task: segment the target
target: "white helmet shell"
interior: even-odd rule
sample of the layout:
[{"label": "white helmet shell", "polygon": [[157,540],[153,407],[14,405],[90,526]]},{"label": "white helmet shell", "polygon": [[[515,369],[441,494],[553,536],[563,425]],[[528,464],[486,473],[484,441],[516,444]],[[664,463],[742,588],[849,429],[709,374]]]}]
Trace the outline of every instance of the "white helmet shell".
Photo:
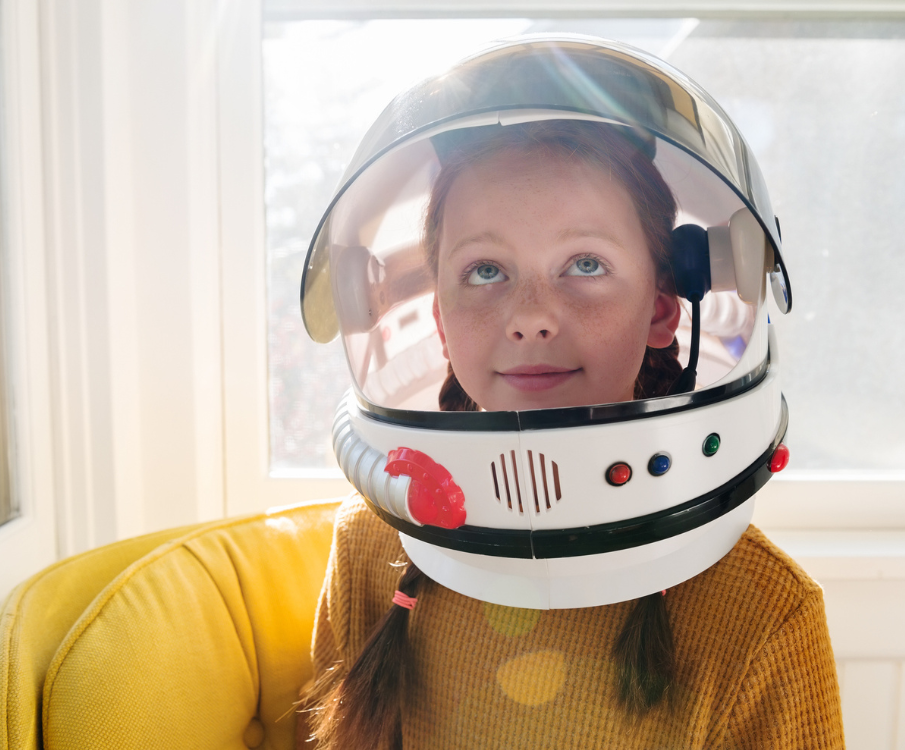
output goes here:
[{"label": "white helmet shell", "polygon": [[[366,134],[312,240],[302,282],[301,305],[306,327],[313,340],[326,342],[341,333],[355,384],[337,412],[333,443],[341,467],[378,515],[400,531],[408,555],[431,577],[455,591],[489,602],[540,609],[596,606],[654,593],[694,576],[724,556],[745,530],[753,510],[753,495],[783,462],[787,411],[779,388],[775,342],[769,339],[765,301],[767,276],[780,311],[791,309],[791,291],[782,257],[779,230],[760,171],[743,138],[719,106],[693,82],[660,60],[625,45],[585,37],[527,37],[498,44],[395,98]],[[436,398],[447,371],[431,312],[434,288],[421,240],[424,211],[444,159],[443,145],[476,129],[497,128],[543,120],[582,120],[610,124],[637,141],[674,195],[679,209],[677,224],[693,226],[705,245],[702,294],[688,295],[696,311],[691,349],[697,351],[696,337],[713,342],[710,359],[699,366],[698,389],[670,396],[622,403],[514,412],[440,412]]]}]

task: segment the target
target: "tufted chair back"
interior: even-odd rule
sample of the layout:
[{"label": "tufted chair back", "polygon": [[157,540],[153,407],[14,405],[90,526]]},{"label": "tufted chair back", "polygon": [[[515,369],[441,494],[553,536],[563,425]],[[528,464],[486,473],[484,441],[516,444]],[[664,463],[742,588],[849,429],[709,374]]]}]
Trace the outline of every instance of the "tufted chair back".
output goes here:
[{"label": "tufted chair back", "polygon": [[[332,520],[338,501],[303,504],[257,516],[211,523],[158,535],[119,543],[60,563],[16,588],[6,601],[0,622],[0,710],[0,750],[81,750],[106,748],[235,749],[255,748],[288,750],[294,747],[296,716],[293,706],[301,686],[311,677],[309,646],[315,610],[332,537]],[[69,614],[61,618],[56,611],[60,603]],[[105,554],[117,559],[102,565]],[[45,621],[54,622],[46,635]]]}]

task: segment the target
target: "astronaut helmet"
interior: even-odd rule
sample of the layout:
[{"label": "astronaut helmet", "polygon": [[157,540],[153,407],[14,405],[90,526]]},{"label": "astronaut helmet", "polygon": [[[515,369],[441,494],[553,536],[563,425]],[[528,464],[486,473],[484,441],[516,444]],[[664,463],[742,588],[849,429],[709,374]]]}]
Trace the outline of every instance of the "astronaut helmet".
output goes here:
[{"label": "astronaut helmet", "polygon": [[[787,409],[779,387],[777,349],[767,320],[768,294],[782,314],[791,310],[791,289],[781,253],[780,232],[758,164],[732,121],[706,92],[670,65],[628,45],[586,37],[558,35],[521,37],[496,44],[395,97],[363,138],[311,241],[301,284],[302,315],[309,335],[319,343],[342,338],[354,385],[337,409],[333,439],[339,466],[378,516],[398,530],[408,555],[428,576],[457,592],[492,603],[539,609],[595,606],[632,599],[679,584],[713,564],[731,549],[751,520],[754,493],[787,462]],[[634,298],[617,290],[637,272],[637,309],[656,308],[640,336],[612,310]]]}]

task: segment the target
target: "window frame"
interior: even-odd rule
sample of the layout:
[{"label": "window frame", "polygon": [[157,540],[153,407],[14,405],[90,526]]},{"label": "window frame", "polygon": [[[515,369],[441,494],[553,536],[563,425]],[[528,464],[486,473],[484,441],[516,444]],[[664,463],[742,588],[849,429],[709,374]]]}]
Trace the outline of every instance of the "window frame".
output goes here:
[{"label": "window frame", "polygon": [[0,71],[3,106],[0,110],[0,130],[2,158],[2,259],[7,297],[5,301],[6,367],[8,405],[10,410],[10,470],[18,515],[0,527],[0,599],[24,577],[51,563],[57,556],[54,455],[50,387],[50,350],[48,344],[48,302],[44,216],[40,43],[38,4],[33,0],[8,0],[0,5]]},{"label": "window frame", "polygon": [[[13,584],[60,556],[106,541],[178,524],[348,493],[348,482],[316,472],[270,471],[265,228],[264,215],[261,0],[208,0],[189,9],[176,2],[147,5],[134,17],[117,4],[5,0],[0,3],[4,141],[3,186],[5,274],[9,273],[7,364],[16,448],[11,467],[16,477],[21,516],[0,528],[0,596]],[[484,15],[640,15],[765,18],[905,18],[905,0],[873,3],[867,10],[852,2],[799,2],[795,6],[752,0],[741,10],[733,2],[533,2],[454,0],[360,1],[280,0],[269,6],[299,18],[426,17]],[[874,529],[905,529],[905,472],[892,476],[780,476],[759,494],[755,520],[766,528],[826,535],[856,535],[861,552],[868,554]],[[164,216],[176,226],[188,216],[194,221],[159,270],[187,274],[176,281],[192,287],[192,326],[178,332],[195,365],[174,359],[170,373],[179,387],[193,392],[195,414],[184,417],[197,445],[194,456],[164,454],[174,422],[149,422],[166,390],[165,384],[143,380],[138,350],[158,352],[160,337],[171,332],[159,306],[137,312],[138,270],[152,263],[144,256],[159,239],[137,232],[141,223]],[[67,315],[68,305],[92,293],[94,277],[65,278],[70,298],[60,301],[62,261],[83,263],[84,248],[65,245],[74,218],[95,229],[101,216],[112,217],[99,251],[95,235],[78,235],[109,279],[110,299],[99,305],[116,323],[96,352],[83,337],[85,318]],[[128,98],[140,82],[169,86],[190,74],[192,106],[185,108],[185,121],[169,122],[168,140],[149,151],[145,131],[137,131],[151,105],[142,97]],[[157,175],[158,153],[186,169],[193,181],[192,205],[146,204],[148,176]],[[94,159],[96,138],[85,144],[70,136],[71,102],[83,107],[85,131],[103,125],[104,192],[91,182],[73,183],[66,170],[73,161]],[[157,78],[135,78],[162,49],[154,46],[180,22],[182,50]],[[66,375],[69,363],[99,375],[112,387],[88,397]],[[99,499],[90,472],[92,460],[116,475],[108,496]],[[93,50],[103,46],[88,70],[70,73],[72,49]],[[155,478],[181,472],[185,495],[159,493],[170,486]],[[102,422],[108,407],[115,420],[109,430]],[[154,184],[151,196],[159,202],[166,193]],[[150,21],[156,27],[150,41],[143,34]],[[209,65],[213,28],[216,54]]]},{"label": "window frame", "polygon": [[[307,497],[341,494],[349,488],[344,480],[324,478],[324,470],[270,472],[269,461],[266,318],[266,265],[263,193],[261,39],[237,30],[259,29],[263,18],[260,0],[247,3],[232,2],[228,25],[237,32],[224,38],[220,56],[221,209],[221,235],[224,239],[224,299],[241,300],[241,304],[224,310],[226,428],[227,434],[226,460],[230,510],[241,507],[240,497],[268,497],[280,504]],[[656,2],[622,3],[597,0],[562,4],[549,2],[497,0],[479,3],[449,0],[439,4],[419,0],[322,2],[318,0],[284,0],[268,3],[268,19],[423,17],[489,15],[656,15],[774,19],[848,19],[905,18],[905,1],[875,3],[867,10],[853,2],[798,2],[793,9],[762,0],[746,3],[743,9],[733,2]],[[905,527],[905,510],[897,500],[905,495],[905,470],[899,474],[850,474],[835,476],[810,473],[779,475],[759,493],[755,522],[772,529],[842,530]],[[249,280],[253,285],[253,294],[248,293]]]},{"label": "window frame", "polygon": [[769,20],[875,20],[900,19],[905,17],[905,4],[900,0],[872,0],[868,3],[851,0],[795,0],[788,2],[772,0],[621,0],[470,0],[268,0],[264,3],[269,20],[404,18],[487,17],[541,17],[548,18],[581,16],[596,17],[692,17],[714,19]]},{"label": "window frame", "polygon": [[[8,313],[6,309],[6,299],[8,295],[4,276],[0,273],[0,528],[18,515],[18,498],[12,487],[12,477],[9,458],[13,440],[13,435],[11,430],[7,379],[6,372],[7,366],[6,341],[7,337],[5,329]],[[0,268],[4,262],[4,243],[0,239]]]}]

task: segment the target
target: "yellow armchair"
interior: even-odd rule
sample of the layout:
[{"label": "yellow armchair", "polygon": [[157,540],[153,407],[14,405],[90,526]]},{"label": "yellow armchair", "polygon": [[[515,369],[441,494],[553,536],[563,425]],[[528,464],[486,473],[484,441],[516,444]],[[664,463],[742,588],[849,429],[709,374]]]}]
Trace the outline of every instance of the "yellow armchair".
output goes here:
[{"label": "yellow armchair", "polygon": [[0,750],[45,750],[117,748],[237,748],[292,749],[296,722],[293,706],[300,687],[311,677],[309,646],[317,597],[325,570],[337,501],[301,505],[258,516],[216,522],[121,542],[60,562],[17,587],[4,603],[0,631],[0,708],[5,726],[0,726]]}]

